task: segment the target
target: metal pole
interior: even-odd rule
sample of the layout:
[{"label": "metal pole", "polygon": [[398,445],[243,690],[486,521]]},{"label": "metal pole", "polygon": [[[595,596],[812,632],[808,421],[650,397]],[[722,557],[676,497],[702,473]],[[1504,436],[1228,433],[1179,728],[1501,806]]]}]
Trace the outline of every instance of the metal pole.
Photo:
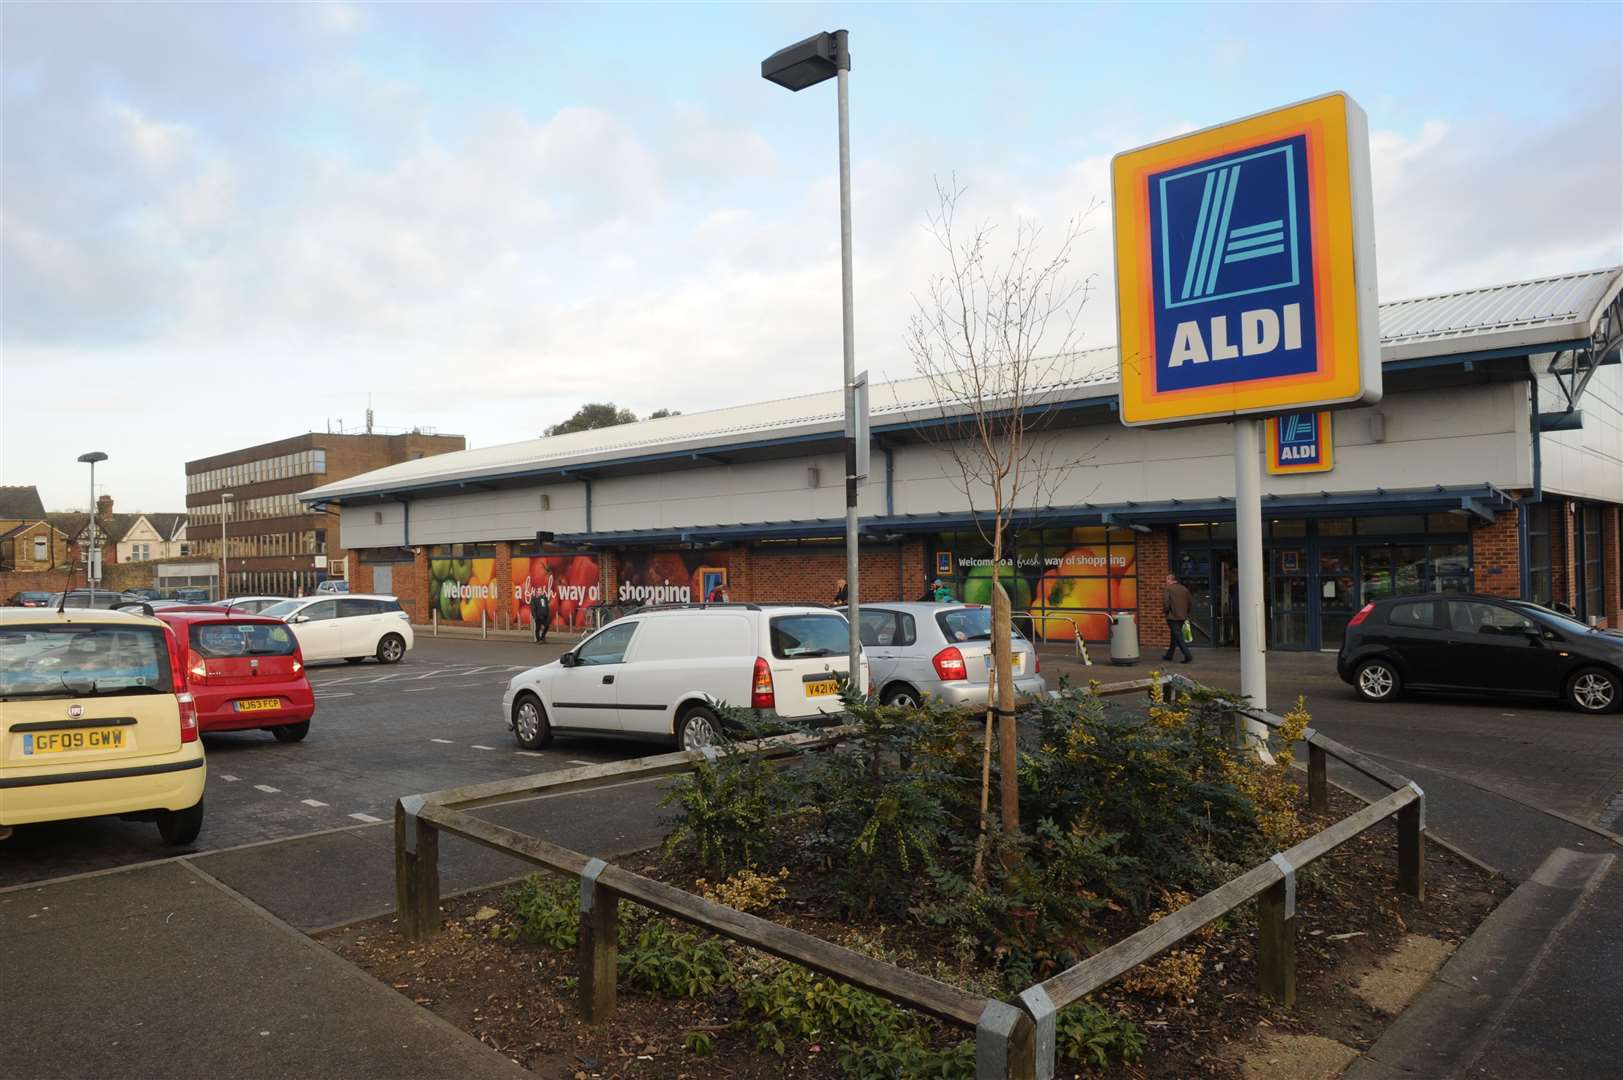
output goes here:
[{"label": "metal pole", "polygon": [[95,461],[90,461],[90,485],[88,525],[88,539],[85,553],[87,584],[90,596],[89,603],[91,608],[95,608],[95,580],[94,573],[96,568],[93,553],[95,549],[95,492],[94,475]]},{"label": "metal pole", "polygon": [[222,511],[222,530],[220,592],[217,599],[222,600],[226,599],[228,594],[227,585],[227,521],[229,506],[229,500],[222,495],[221,507]]},{"label": "metal pole", "polygon": [[848,101],[848,69],[841,67],[837,73],[843,340],[844,380],[844,402],[846,422],[846,515],[847,593],[849,628],[849,678],[855,693],[865,692],[860,675],[858,507],[856,469],[856,436],[857,432],[854,343],[854,319]]},{"label": "metal pole", "polygon": [[[1237,565],[1240,571],[1238,624],[1241,665],[1241,691],[1256,709],[1267,709],[1266,668],[1266,638],[1263,599],[1264,565],[1263,561],[1259,426],[1259,420],[1245,418],[1234,421],[1237,535]],[[1259,722],[1247,719],[1246,732],[1264,747],[1267,731]]]}]

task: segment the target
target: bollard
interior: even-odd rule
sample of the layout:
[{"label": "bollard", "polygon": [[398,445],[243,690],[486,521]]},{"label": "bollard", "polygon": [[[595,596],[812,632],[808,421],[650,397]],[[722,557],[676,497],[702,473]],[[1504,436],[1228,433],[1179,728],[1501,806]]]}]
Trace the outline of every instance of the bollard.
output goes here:
[{"label": "bollard", "polygon": [[431,609],[432,635],[438,638],[438,624],[439,618],[437,605]]},{"label": "bollard", "polygon": [[1424,840],[1425,820],[1425,795],[1419,785],[1411,781],[1409,786],[1417,793],[1417,799],[1397,812],[1398,843],[1398,889],[1418,901],[1424,902],[1424,880],[1425,858]]},{"label": "bollard", "polygon": [[488,640],[488,612],[483,608],[481,608],[481,638]]},{"label": "bollard", "polygon": [[440,887],[438,863],[438,830],[418,816],[424,802],[423,795],[405,796],[397,801],[395,812],[396,898],[400,932],[409,939],[420,940],[434,936],[440,929]]},{"label": "bollard", "polygon": [[1316,813],[1328,813],[1327,755],[1323,749],[1310,741],[1308,761],[1308,790],[1310,810]]},{"label": "bollard", "polygon": [[1260,993],[1288,1007],[1294,1006],[1296,998],[1296,975],[1295,870],[1281,853],[1271,857],[1283,872],[1283,878],[1258,896],[1258,937],[1257,960]]},{"label": "bollard", "polygon": [[608,867],[603,860],[594,858],[589,861],[580,878],[580,926],[578,939],[579,1011],[587,1023],[594,1024],[607,1020],[615,1011],[617,1003],[617,934],[618,896],[599,882],[599,875]]}]

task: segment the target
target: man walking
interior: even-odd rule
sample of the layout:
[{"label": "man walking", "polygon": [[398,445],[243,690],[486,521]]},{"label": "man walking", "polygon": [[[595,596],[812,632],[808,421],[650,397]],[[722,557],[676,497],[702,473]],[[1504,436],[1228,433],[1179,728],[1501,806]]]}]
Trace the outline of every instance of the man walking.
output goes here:
[{"label": "man walking", "polygon": [[1180,582],[1174,573],[1169,572],[1166,576],[1163,594],[1163,608],[1170,635],[1170,643],[1162,660],[1172,661],[1175,649],[1181,651],[1183,663],[1191,662],[1192,654],[1183,637],[1183,627],[1190,614],[1192,606],[1192,595],[1189,589]]},{"label": "man walking", "polygon": [[550,604],[545,588],[536,590],[531,596],[530,606],[535,643],[546,643],[546,639],[550,620]]}]

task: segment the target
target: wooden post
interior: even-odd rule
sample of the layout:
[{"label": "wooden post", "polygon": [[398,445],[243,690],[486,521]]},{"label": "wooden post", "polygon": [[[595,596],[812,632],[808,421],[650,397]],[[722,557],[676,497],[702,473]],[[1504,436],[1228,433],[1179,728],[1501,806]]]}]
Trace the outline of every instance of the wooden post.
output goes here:
[{"label": "wooden post", "polygon": [[592,1024],[600,1023],[612,1016],[617,1004],[617,895],[599,883],[598,878],[607,865],[600,859],[593,858],[581,875],[580,924],[578,941],[579,1009],[584,1020]]},{"label": "wooden post", "polygon": [[418,816],[425,801],[422,796],[407,796],[397,801],[395,810],[396,900],[401,933],[409,939],[420,940],[434,936],[440,929],[440,887],[438,861],[438,829]]},{"label": "wooden post", "polygon": [[1032,1019],[1021,1010],[1000,1001],[988,999],[976,1028],[976,1080],[1037,1080],[1037,1059],[1035,1029]]},{"label": "wooden post", "polygon": [[1424,873],[1425,869],[1424,830],[1424,797],[1423,792],[1415,801],[1399,809],[1396,816],[1398,832],[1398,889],[1420,902],[1424,901]]},{"label": "wooden post", "polygon": [[1279,854],[1272,858],[1286,869],[1285,876],[1258,896],[1258,935],[1257,960],[1260,990],[1264,996],[1289,1007],[1294,1006],[1296,998],[1296,929],[1294,906],[1294,872]]},{"label": "wooden post", "polygon": [[1327,753],[1320,747],[1310,741],[1308,748],[1308,790],[1310,810],[1316,813],[1326,813],[1328,809]]}]

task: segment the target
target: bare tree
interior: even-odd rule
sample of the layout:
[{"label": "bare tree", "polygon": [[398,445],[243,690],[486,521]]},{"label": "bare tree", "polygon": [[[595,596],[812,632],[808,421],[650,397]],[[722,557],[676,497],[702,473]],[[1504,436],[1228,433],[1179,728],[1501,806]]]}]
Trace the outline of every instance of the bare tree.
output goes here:
[{"label": "bare tree", "polygon": [[1011,607],[1003,563],[1010,523],[1016,513],[1048,505],[1053,490],[1081,460],[1066,460],[1059,440],[1033,438],[1052,421],[1055,408],[1074,384],[1078,321],[1093,282],[1072,269],[1073,253],[1093,204],[1071,221],[1049,246],[1035,224],[1022,220],[1005,252],[995,249],[996,228],[986,223],[964,230],[957,221],[964,190],[955,179],[948,185],[936,184],[938,205],[927,226],[946,256],[947,269],[933,277],[908,326],[908,344],[916,369],[927,383],[939,421],[932,437],[969,504],[978,530],[992,552],[994,678],[989,681],[981,797],[983,829],[989,804],[991,749],[995,715],[999,747],[1001,820],[1006,833],[1019,831],[1018,763],[1011,654]]}]

